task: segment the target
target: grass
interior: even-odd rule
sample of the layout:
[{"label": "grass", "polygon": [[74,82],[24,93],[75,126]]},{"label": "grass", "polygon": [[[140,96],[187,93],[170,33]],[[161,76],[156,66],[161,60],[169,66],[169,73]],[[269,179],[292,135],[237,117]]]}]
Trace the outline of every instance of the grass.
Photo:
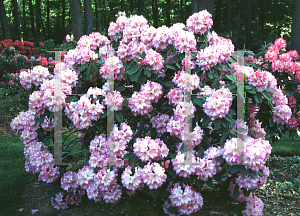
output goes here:
[{"label": "grass", "polygon": [[15,212],[14,204],[18,201],[19,197],[19,191],[24,188],[31,174],[27,173],[24,168],[25,160],[23,150],[24,146],[22,142],[21,142],[19,138],[1,138],[0,141],[0,177],[0,204],[1,202],[0,209],[1,215],[12,215],[12,212]]},{"label": "grass", "polygon": [[[0,155],[1,159],[0,164],[0,204],[0,215],[13,215],[12,212],[16,212],[15,205],[19,199],[19,191],[25,187],[32,175],[26,172],[24,168],[25,159],[23,151],[24,149],[24,145],[18,137],[12,138],[0,138]],[[291,156],[297,155],[300,156],[300,139],[299,135],[293,137],[293,139],[287,135],[284,135],[278,142],[274,143],[270,142],[272,146],[272,155]],[[72,152],[80,151],[80,144],[77,142]],[[66,143],[70,142],[78,136],[72,135],[68,137]],[[265,138],[269,140],[268,136]],[[67,136],[63,136],[63,139]]]}]

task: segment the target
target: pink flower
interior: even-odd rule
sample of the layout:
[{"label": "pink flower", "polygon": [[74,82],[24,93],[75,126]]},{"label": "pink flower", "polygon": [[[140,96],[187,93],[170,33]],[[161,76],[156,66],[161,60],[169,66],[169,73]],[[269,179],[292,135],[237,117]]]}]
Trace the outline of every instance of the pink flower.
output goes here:
[{"label": "pink flower", "polygon": [[32,209],[31,212],[33,214],[34,214],[39,210],[35,209]]},{"label": "pink flower", "polygon": [[286,41],[284,39],[280,38],[278,38],[277,40],[276,38],[274,45],[278,47],[280,49],[285,49],[286,47]]}]

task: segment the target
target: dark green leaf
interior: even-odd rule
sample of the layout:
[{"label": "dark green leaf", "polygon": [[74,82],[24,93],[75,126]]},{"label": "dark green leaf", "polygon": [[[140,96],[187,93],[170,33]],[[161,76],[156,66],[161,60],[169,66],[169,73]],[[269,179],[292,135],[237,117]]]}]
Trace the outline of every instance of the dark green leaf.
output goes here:
[{"label": "dark green leaf", "polygon": [[236,184],[233,191],[233,197],[236,198],[240,195],[240,192],[237,190],[239,190],[239,186]]},{"label": "dark green leaf", "polygon": [[243,168],[242,167],[241,165],[234,165],[231,171],[231,174],[235,174],[239,172],[241,172],[239,171]]},{"label": "dark green leaf", "polygon": [[258,103],[262,103],[263,99],[262,98],[262,94],[259,92],[257,92],[254,96],[255,101]]},{"label": "dark green leaf", "polygon": [[172,70],[177,71],[175,67],[174,69],[174,67],[170,65],[166,65],[166,67]]},{"label": "dark green leaf", "polygon": [[214,179],[221,184],[222,180],[222,173],[220,172],[218,173],[214,176]]},{"label": "dark green leaf", "polygon": [[202,107],[205,102],[204,100],[200,98],[197,98],[192,101],[193,103],[193,104],[200,106],[198,107]]},{"label": "dark green leaf", "polygon": [[218,130],[220,127],[221,120],[222,119],[218,118],[214,120],[213,123],[214,127]]},{"label": "dark green leaf", "polygon": [[81,71],[85,70],[88,66],[88,64],[83,64],[85,65],[81,65],[77,70],[77,71]]},{"label": "dark green leaf", "polygon": [[210,187],[212,187],[212,178],[208,178],[208,181],[207,179],[206,184]]},{"label": "dark green leaf", "polygon": [[166,171],[168,175],[169,175],[173,178],[171,179],[175,179],[177,176],[176,172],[174,170],[168,169]]},{"label": "dark green leaf", "polygon": [[273,89],[267,88],[267,92],[268,91],[272,93],[276,93],[275,92]]},{"label": "dark green leaf", "polygon": [[267,100],[271,101],[272,99],[270,95],[267,91],[263,91],[262,94]]},{"label": "dark green leaf", "polygon": [[168,87],[175,86],[175,83],[171,81],[167,81],[165,84],[165,86],[170,86]]},{"label": "dark green leaf", "polygon": [[116,118],[117,121],[121,123],[123,122],[123,116],[122,112],[118,111],[119,112],[114,112],[114,114]]},{"label": "dark green leaf", "polygon": [[126,73],[129,75],[135,74],[138,70],[140,70],[141,67],[133,67],[133,69],[131,69]]},{"label": "dark green leaf", "polygon": [[206,115],[203,117],[202,124],[203,127],[209,124],[211,121],[210,117],[209,117]]},{"label": "dark green leaf", "polygon": [[136,74],[135,72],[131,77],[131,81],[137,81],[137,80],[141,74],[141,70],[138,70]]},{"label": "dark green leaf", "polygon": [[167,209],[167,210],[169,213],[177,215],[179,213],[176,207],[172,206]]},{"label": "dark green leaf", "polygon": [[225,77],[230,80],[234,82],[237,82],[235,78],[226,74],[225,73]]},{"label": "dark green leaf", "polygon": [[217,162],[222,162],[224,159],[222,155],[215,158],[216,163]]},{"label": "dark green leaf", "polygon": [[248,192],[244,187],[243,189],[243,193],[245,197],[249,197],[250,193],[250,189]]}]

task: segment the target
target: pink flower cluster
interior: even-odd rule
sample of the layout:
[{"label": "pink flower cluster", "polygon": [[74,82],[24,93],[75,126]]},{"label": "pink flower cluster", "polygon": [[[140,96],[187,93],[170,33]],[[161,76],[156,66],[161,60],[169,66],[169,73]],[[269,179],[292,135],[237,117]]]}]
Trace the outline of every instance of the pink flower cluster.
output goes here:
[{"label": "pink flower cluster", "polygon": [[107,45],[111,42],[106,37],[102,35],[98,32],[94,32],[89,35],[90,36],[85,35],[81,37],[77,44],[77,48],[76,49],[80,47],[85,47],[90,49],[93,51],[97,50],[97,48],[99,48],[103,46]]},{"label": "pink flower cluster", "polygon": [[149,161],[148,164],[142,169],[143,177],[143,182],[148,186],[150,190],[155,189],[156,189],[162,185],[166,180],[167,179],[167,175],[165,173],[165,169],[158,163],[152,163],[152,165]]},{"label": "pink flower cluster", "polygon": [[77,207],[81,201],[82,203],[82,199],[81,197],[85,194],[85,190],[81,188],[81,189],[78,190],[77,193],[73,193],[71,196],[69,193],[64,192],[60,192],[54,196],[56,197],[54,199],[52,196],[51,201],[52,206],[56,209],[59,210],[67,209],[68,207],[68,205],[73,205],[74,203]]},{"label": "pink flower cluster", "polygon": [[180,88],[175,88],[171,89],[169,93],[164,97],[167,97],[169,99],[168,104],[171,105],[175,105],[179,104],[179,103],[184,101],[184,91]]},{"label": "pink flower cluster", "polygon": [[36,86],[38,86],[43,83],[46,79],[49,79],[50,75],[48,68],[44,67],[43,67],[39,65],[39,66],[34,67],[33,70],[25,71],[26,70],[21,70],[19,78],[20,78],[20,82],[23,88],[29,91],[33,83]]},{"label": "pink flower cluster", "polygon": [[255,88],[256,92],[262,92],[266,90],[267,90],[268,84],[268,80],[269,82],[268,76],[266,71],[262,71],[259,69],[256,70],[258,71],[249,74],[248,79],[249,84],[256,87]]},{"label": "pink flower cluster", "polygon": [[222,89],[215,90],[207,99],[205,103],[203,105],[204,111],[211,119],[213,121],[217,118],[224,118],[227,114],[229,111],[229,107],[231,106],[232,102],[232,94],[229,89],[223,87],[222,85]]},{"label": "pink flower cluster", "polygon": [[210,29],[213,24],[212,15],[206,10],[202,10],[201,12],[195,13],[188,18],[186,22],[187,30],[193,32],[194,34],[198,34],[202,35],[209,29]]},{"label": "pink flower cluster", "polygon": [[273,121],[276,123],[285,125],[291,117],[292,113],[291,109],[288,105],[284,105],[280,104],[280,105],[275,106],[273,111]]},{"label": "pink flower cluster", "polygon": [[234,46],[231,41],[231,40],[220,37],[219,37],[216,43],[217,44],[210,45],[202,50],[198,51],[196,63],[201,69],[207,71],[218,64],[224,63],[229,60],[230,57],[233,52],[234,54]]},{"label": "pink flower cluster", "polygon": [[298,126],[298,122],[296,117],[291,117],[293,118],[290,118],[286,124],[287,128],[290,130],[295,130]]},{"label": "pink flower cluster", "polygon": [[121,93],[117,91],[113,91],[113,96],[109,91],[105,96],[104,103],[108,108],[109,106],[111,111],[114,111],[112,110],[117,111],[123,110],[122,109],[122,104],[124,100],[124,99],[121,95]]},{"label": "pink flower cluster", "polygon": [[266,134],[266,133],[262,127],[261,126],[261,122],[260,124],[258,120],[256,120],[255,124],[250,128],[251,134],[252,137],[256,139],[260,138],[264,139]]},{"label": "pink flower cluster", "polygon": [[136,142],[133,145],[134,149],[133,150],[136,155],[144,162],[155,160],[163,160],[163,158],[168,156],[169,152],[169,150],[164,142],[159,139],[154,139],[156,140],[151,139],[151,137],[147,136],[144,138],[137,138]]},{"label": "pink flower cluster", "polygon": [[222,155],[223,151],[221,147],[215,148],[216,147],[211,147],[205,151],[205,153],[204,158],[195,157],[193,154],[189,153],[178,153],[175,159],[172,159],[173,167],[174,171],[181,177],[189,178],[192,175],[197,175],[197,178],[203,180],[201,181],[206,181],[222,170],[220,166],[221,163],[215,161],[215,158]]},{"label": "pink flower cluster", "polygon": [[183,188],[178,184],[180,183],[175,183],[173,188],[168,190],[170,190],[171,194],[169,197],[171,203],[167,202],[166,200],[163,206],[165,214],[172,215],[174,215],[169,213],[167,209],[172,206],[174,206],[178,209],[179,213],[179,215],[189,215],[201,209],[203,205],[203,198],[200,193],[197,192],[192,189],[191,186],[183,184]]},{"label": "pink flower cluster", "polygon": [[161,55],[157,52],[152,49],[146,51],[146,55],[144,61],[148,62],[147,63],[147,65],[152,65],[146,67],[147,69],[154,72],[154,74],[156,74],[161,70],[163,69],[163,65],[164,61]]},{"label": "pink flower cluster", "polygon": [[166,132],[167,132],[167,131],[166,127],[168,122],[169,116],[166,114],[157,114],[157,116],[156,117],[152,117],[150,120],[151,123],[153,128],[155,128],[158,134],[162,134]]},{"label": "pink flower cluster", "polygon": [[177,73],[175,73],[175,76],[172,81],[181,89],[186,92],[191,92],[191,91],[199,88],[200,87],[199,84],[200,79],[199,78],[196,74],[191,75],[184,72],[185,71],[180,71]]},{"label": "pink flower cluster", "polygon": [[105,79],[113,79],[115,74],[116,79],[119,81],[123,80],[125,73],[122,73],[125,69],[123,65],[121,60],[117,57],[116,56],[112,56],[107,58],[104,65],[101,67],[99,72],[101,76]]},{"label": "pink flower cluster", "polygon": [[138,92],[134,92],[131,97],[131,98],[128,99],[128,106],[131,110],[134,116],[141,115],[145,115],[151,112],[152,108],[151,103],[157,103],[159,98],[163,95],[162,86],[159,84],[154,82],[148,81],[147,82],[147,83],[141,86],[141,90]]},{"label": "pink flower cluster", "polygon": [[123,186],[129,190],[135,191],[136,190],[140,189],[144,186],[143,179],[143,172],[141,167],[135,167],[135,172],[133,176],[132,174],[132,170],[131,166],[127,166],[123,172],[121,176]]},{"label": "pink flower cluster", "polygon": [[197,43],[195,37],[195,36],[192,32],[186,31],[181,31],[176,38],[175,41],[174,45],[177,50],[181,53],[185,52],[186,51],[190,51],[196,49],[196,45]]},{"label": "pink flower cluster", "polygon": [[[104,112],[103,113],[104,106],[104,102],[99,103],[99,100],[96,101],[96,103],[93,103],[89,100],[90,94],[94,94],[92,92],[93,90],[89,90],[90,92],[89,92],[85,95],[81,96],[80,100],[76,102],[70,102],[65,108],[65,112],[68,117],[68,118],[72,120],[74,124],[74,126],[80,129],[87,128],[92,125],[92,120],[98,120]],[[105,95],[105,94],[101,89],[95,88],[94,88],[94,92],[98,92],[98,95]],[[97,95],[92,95],[95,96]],[[95,102],[95,97],[94,100]]]},{"label": "pink flower cluster", "polygon": [[290,96],[288,96],[288,104],[291,109],[292,109],[296,108],[297,104],[297,102],[296,98],[292,95]]},{"label": "pink flower cluster", "polygon": [[282,50],[281,49],[283,50],[284,49],[286,48],[286,41],[282,38],[278,38],[277,40],[276,38],[274,45],[278,47],[278,49]]},{"label": "pink flower cluster", "polygon": [[105,138],[98,136],[95,137],[90,143],[90,150],[91,154],[89,162],[90,167],[96,168],[95,167],[102,169],[107,166],[108,161],[106,156],[110,155],[114,158],[114,163],[110,165],[112,165],[116,168],[124,168],[126,160],[124,160],[124,156],[126,152],[125,150],[127,147],[128,142],[130,141],[132,137],[131,137],[133,133],[130,127],[124,123],[121,123],[120,130],[116,127],[114,127],[111,133],[111,136],[113,136],[113,145],[110,149],[108,145],[107,147],[108,142]]},{"label": "pink flower cluster", "polygon": [[236,198],[233,197],[233,192],[235,185],[231,181],[229,186],[228,191],[230,191],[230,195],[234,200],[239,201],[246,201],[246,209],[242,211],[242,214],[245,216],[249,215],[258,216],[262,215],[262,211],[264,207],[262,200],[255,195],[254,194],[254,200],[253,197],[252,191],[248,197],[244,197],[243,193],[241,189],[239,189],[240,195]]}]

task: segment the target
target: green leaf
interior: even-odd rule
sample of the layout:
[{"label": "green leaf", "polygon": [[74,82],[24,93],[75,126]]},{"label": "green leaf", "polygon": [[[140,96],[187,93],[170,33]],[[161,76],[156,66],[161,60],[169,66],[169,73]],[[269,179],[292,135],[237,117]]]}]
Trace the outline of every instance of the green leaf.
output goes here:
[{"label": "green leaf", "polygon": [[214,177],[215,180],[221,184],[222,180],[222,173],[218,172],[220,173],[217,173]]},{"label": "green leaf", "polygon": [[174,67],[170,65],[166,65],[166,67],[172,70],[177,71],[175,67],[174,69]]},{"label": "green leaf", "polygon": [[249,170],[249,174],[251,178],[251,179],[255,179],[256,175],[257,177],[257,172],[252,172],[254,171]]},{"label": "green leaf", "polygon": [[115,88],[116,91],[120,91],[120,92],[125,90],[125,88],[123,87],[119,87],[121,86]]},{"label": "green leaf", "polygon": [[267,88],[267,92],[268,91],[272,93],[276,93],[275,92],[273,89],[269,88]]},{"label": "green leaf", "polygon": [[168,81],[165,83],[165,86],[171,87],[176,85],[175,84],[173,81]]},{"label": "green leaf", "polygon": [[259,169],[258,175],[261,177],[265,176],[264,175],[264,173],[262,169]]},{"label": "green leaf", "polygon": [[169,174],[172,178],[173,179],[177,178],[177,175],[175,171],[170,169],[168,169],[166,170],[167,174]]},{"label": "green leaf", "polygon": [[222,162],[224,159],[222,155],[215,158],[216,163],[217,162]]},{"label": "green leaf", "polygon": [[234,82],[237,82],[237,80],[233,77],[226,74],[225,73],[225,77],[230,80]]},{"label": "green leaf", "polygon": [[104,62],[100,60],[98,60],[94,63],[100,64],[104,64]]},{"label": "green leaf", "polygon": [[249,197],[251,191],[249,190],[248,192],[244,187],[243,189],[243,193],[245,197]]},{"label": "green leaf", "polygon": [[221,120],[222,119],[218,118],[214,120],[213,123],[214,127],[218,130],[220,127]]},{"label": "green leaf", "polygon": [[269,123],[270,127],[273,127],[275,124],[273,120],[274,119],[270,119]]},{"label": "green leaf", "polygon": [[114,114],[116,118],[117,121],[121,123],[123,122],[123,116],[122,112],[118,111],[119,112],[114,112]]},{"label": "green leaf", "polygon": [[225,142],[227,138],[228,134],[226,131],[224,134],[223,132],[222,138],[221,136],[220,142]]},{"label": "green leaf", "polygon": [[257,92],[254,96],[255,101],[258,103],[262,103],[263,99],[262,98],[262,94],[259,92]]},{"label": "green leaf", "polygon": [[210,71],[207,71],[206,74],[209,79],[213,79],[213,76]]},{"label": "green leaf", "polygon": [[206,114],[203,118],[202,125],[203,127],[209,124],[211,121],[210,116],[209,118]]},{"label": "green leaf", "polygon": [[143,73],[141,73],[141,75],[139,79],[140,79],[141,86],[142,84],[143,86],[146,82],[146,75]]},{"label": "green leaf", "polygon": [[206,184],[210,187],[212,187],[212,178],[208,178],[208,181],[207,179]]},{"label": "green leaf", "polygon": [[176,207],[172,206],[167,209],[167,210],[169,213],[177,215],[179,213]]},{"label": "green leaf", "polygon": [[205,102],[204,100],[200,98],[197,98],[192,101],[193,103],[193,104],[200,106],[198,107],[202,107]]},{"label": "green leaf", "polygon": [[267,100],[271,101],[272,99],[270,95],[267,91],[263,91],[262,94]]},{"label": "green leaf", "polygon": [[141,66],[139,67],[135,68],[137,67],[133,67],[134,69],[128,71],[127,74],[130,75],[134,74],[140,70]]},{"label": "green leaf", "polygon": [[234,198],[237,198],[240,194],[239,190],[238,192],[239,188],[238,184],[236,184],[234,188],[233,193]]},{"label": "green leaf", "polygon": [[231,174],[235,174],[239,172],[241,172],[239,171],[243,168],[242,167],[241,165],[237,165],[233,166],[233,167],[231,171]]},{"label": "green leaf", "polygon": [[242,173],[242,177],[244,177],[248,174],[249,170],[244,167],[243,166]]},{"label": "green leaf", "polygon": [[149,70],[145,69],[144,72],[144,73],[147,77],[151,77],[151,72]]},{"label": "green leaf", "polygon": [[81,71],[85,70],[88,66],[88,64],[83,64],[85,65],[81,65],[77,70],[77,71]]},{"label": "green leaf", "polygon": [[131,81],[137,81],[137,80],[141,74],[141,70],[138,70],[136,74],[135,72],[131,77]]}]

